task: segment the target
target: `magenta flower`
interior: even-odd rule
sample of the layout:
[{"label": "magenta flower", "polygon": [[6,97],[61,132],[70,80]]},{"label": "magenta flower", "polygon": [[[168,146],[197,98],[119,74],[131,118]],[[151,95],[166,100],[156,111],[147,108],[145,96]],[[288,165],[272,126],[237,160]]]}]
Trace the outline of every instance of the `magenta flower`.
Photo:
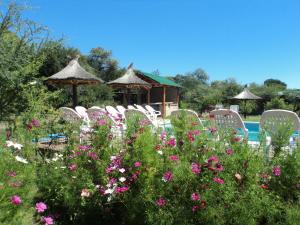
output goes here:
[{"label": "magenta flower", "polygon": [[191,165],[191,169],[194,174],[199,174],[201,171],[200,165],[196,163],[192,163]]},{"label": "magenta flower", "polygon": [[134,163],[135,168],[136,167],[140,167],[142,164],[142,163],[138,161]]},{"label": "magenta flower", "polygon": [[214,181],[220,184],[224,184],[224,180],[221,179],[217,177],[213,178]]},{"label": "magenta flower", "polygon": [[73,163],[68,166],[68,167],[70,171],[75,171],[77,169],[77,165],[74,163]]},{"label": "magenta flower", "polygon": [[212,163],[213,162],[218,163],[219,161],[218,157],[216,156],[212,156],[210,157],[209,157],[207,161],[209,162],[207,163]]},{"label": "magenta flower", "polygon": [[32,119],[31,124],[35,127],[39,127],[40,126],[40,122],[36,119]]},{"label": "magenta flower", "polygon": [[213,135],[217,130],[217,129],[213,127],[208,129],[210,130],[210,131]]},{"label": "magenta flower", "polygon": [[195,212],[199,210],[200,206],[196,205],[195,204],[192,208],[192,212]]},{"label": "magenta flower", "polygon": [[166,200],[164,198],[160,197],[160,198],[156,200],[156,205],[160,207],[162,207],[166,205]]},{"label": "magenta flower", "polygon": [[193,201],[198,201],[200,199],[200,195],[197,193],[192,193],[191,198]]},{"label": "magenta flower", "polygon": [[227,155],[232,155],[233,154],[233,150],[231,149],[227,149],[226,152]]},{"label": "magenta flower", "polygon": [[162,133],[160,135],[160,139],[163,140],[166,138],[167,134],[167,132],[166,131],[162,131]]},{"label": "magenta flower", "polygon": [[53,218],[49,216],[48,217],[44,217],[44,215],[41,219],[43,223],[44,222],[45,225],[53,225],[54,223],[54,222]]},{"label": "magenta flower", "polygon": [[176,139],[172,137],[167,141],[167,145],[171,146],[172,147],[176,147]]},{"label": "magenta flower", "polygon": [[36,204],[35,210],[36,209],[38,213],[42,213],[43,212],[47,209],[47,205],[45,203],[41,202],[37,203]]},{"label": "magenta flower", "polygon": [[273,174],[276,176],[280,176],[281,174],[281,170],[280,166],[274,166],[273,169]]},{"label": "magenta flower", "polygon": [[215,170],[219,171],[223,171],[224,169],[223,165],[219,163],[217,163],[215,167]]},{"label": "magenta flower", "polygon": [[125,192],[129,190],[129,187],[125,186],[121,187],[117,187],[115,191],[117,192],[115,193],[121,193]]},{"label": "magenta flower", "polygon": [[195,130],[193,131],[194,135],[199,135],[200,133],[200,131],[199,130]]},{"label": "magenta flower", "polygon": [[91,146],[84,145],[82,146],[78,146],[79,149],[83,151],[87,151],[87,150],[91,149]]},{"label": "magenta flower", "polygon": [[177,155],[172,155],[168,158],[172,161],[178,161],[179,160],[179,156]]},{"label": "magenta flower", "polygon": [[12,199],[10,199],[12,204],[16,205],[20,205],[22,202],[22,200],[20,196],[16,195],[15,195],[10,198]]},{"label": "magenta flower", "polygon": [[195,140],[193,132],[188,132],[187,136],[189,141],[192,142],[196,141]]},{"label": "magenta flower", "polygon": [[169,182],[173,180],[173,175],[171,171],[168,171],[164,173],[162,180],[165,182]]}]

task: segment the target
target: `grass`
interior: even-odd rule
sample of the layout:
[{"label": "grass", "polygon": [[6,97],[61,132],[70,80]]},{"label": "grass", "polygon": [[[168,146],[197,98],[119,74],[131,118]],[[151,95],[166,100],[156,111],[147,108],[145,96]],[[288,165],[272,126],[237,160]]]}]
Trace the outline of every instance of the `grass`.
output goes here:
[{"label": "grass", "polygon": [[257,115],[253,116],[255,115],[251,115],[249,116],[245,117],[247,118],[242,117],[243,120],[245,121],[260,122],[260,120],[261,116],[259,115]]}]

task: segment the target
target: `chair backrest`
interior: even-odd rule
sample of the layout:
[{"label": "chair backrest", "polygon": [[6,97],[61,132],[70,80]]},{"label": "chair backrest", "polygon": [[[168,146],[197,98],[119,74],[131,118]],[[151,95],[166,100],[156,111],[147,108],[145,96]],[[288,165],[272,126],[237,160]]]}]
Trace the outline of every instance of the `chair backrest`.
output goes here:
[{"label": "chair backrest", "polygon": [[144,123],[142,124],[146,125],[148,124],[153,126],[156,127],[155,123],[143,112],[137,109],[127,109],[125,112],[125,117],[127,121],[135,118],[138,118],[140,123]]},{"label": "chair backrest", "polygon": [[126,108],[125,107],[121,105],[117,105],[116,108],[121,115],[122,113],[122,117],[125,118],[125,113],[124,115]]},{"label": "chair backrest", "polygon": [[75,109],[76,111],[81,117],[82,118],[86,120],[90,119],[88,118],[87,109],[85,107],[81,106],[76,106]]},{"label": "chair backrest", "polygon": [[187,117],[192,120],[191,121],[196,123],[198,123],[194,125],[202,126],[203,126],[203,125],[200,119],[195,111],[187,109],[177,109],[179,110],[175,110],[171,112],[171,117],[177,117],[177,118],[183,115],[187,116]]},{"label": "chair backrest", "polygon": [[240,129],[244,132],[246,139],[248,136],[248,130],[247,130],[243,121],[239,113],[229,109],[217,109],[219,110],[214,110],[210,112],[210,115],[212,115],[216,123],[216,126],[223,129],[233,129],[237,130]]},{"label": "chair backrest", "polygon": [[230,110],[237,112],[239,112],[239,105],[230,105]]},{"label": "chair backrest", "polygon": [[153,107],[149,105],[145,105],[145,109],[152,113],[154,113],[156,111]]},{"label": "chair backrest", "polygon": [[105,108],[110,115],[111,116],[116,119],[119,119],[121,116],[120,112],[112,106],[106,106]]},{"label": "chair backrest", "polygon": [[143,106],[135,104],[134,106],[139,110],[147,114],[151,113],[147,111]]},{"label": "chair backrest", "polygon": [[101,118],[106,116],[108,114],[105,109],[95,106],[92,107],[88,109],[87,108],[87,113],[91,121],[95,122],[96,121]]},{"label": "chair backrest", "polygon": [[275,127],[281,125],[292,123],[292,124],[294,131],[299,131],[300,129],[300,120],[297,114],[294,112],[286,110],[282,110],[276,109],[278,110],[269,110],[264,112],[261,117],[260,124],[261,129],[263,129],[267,128],[267,126]]},{"label": "chair backrest", "polygon": [[60,107],[62,108],[58,108],[60,109],[58,110],[62,112],[62,116],[65,121],[72,122],[77,122],[81,120],[82,118],[76,111],[71,108],[65,107]]},{"label": "chair backrest", "polygon": [[130,109],[136,109],[134,106],[130,105],[128,105],[127,108]]}]

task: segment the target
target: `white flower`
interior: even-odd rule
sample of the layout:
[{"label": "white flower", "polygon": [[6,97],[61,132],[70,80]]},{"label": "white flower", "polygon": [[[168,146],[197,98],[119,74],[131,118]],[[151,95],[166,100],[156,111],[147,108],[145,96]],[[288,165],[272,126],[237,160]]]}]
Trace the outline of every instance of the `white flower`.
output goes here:
[{"label": "white flower", "polygon": [[120,177],[119,180],[121,182],[125,182],[126,180],[126,178],[124,177]]},{"label": "white flower", "polygon": [[62,166],[59,168],[64,169],[66,168],[66,166]]},{"label": "white flower", "polygon": [[9,147],[14,146],[14,143],[11,141],[6,141],[6,146]]},{"label": "white flower", "polygon": [[50,163],[50,159],[46,159],[44,160],[48,163]]},{"label": "white flower", "polygon": [[16,156],[15,158],[16,160],[25,164],[29,163],[28,162],[27,160],[19,156]]},{"label": "white flower", "polygon": [[126,169],[122,168],[118,170],[120,171],[118,172],[124,173],[126,171],[124,170]]},{"label": "white flower", "polygon": [[116,159],[118,157],[114,156],[111,156],[110,159],[112,161]]},{"label": "white flower", "polygon": [[107,189],[106,189],[104,193],[105,194],[112,194],[114,191],[114,189],[109,189],[111,188]]},{"label": "white flower", "polygon": [[21,150],[21,149],[23,146],[23,145],[16,143],[14,145],[15,150],[16,149]]},{"label": "white flower", "polygon": [[162,155],[164,153],[160,150],[156,152],[159,154]]},{"label": "white flower", "polygon": [[109,196],[107,200],[109,203],[112,199],[112,196]]}]

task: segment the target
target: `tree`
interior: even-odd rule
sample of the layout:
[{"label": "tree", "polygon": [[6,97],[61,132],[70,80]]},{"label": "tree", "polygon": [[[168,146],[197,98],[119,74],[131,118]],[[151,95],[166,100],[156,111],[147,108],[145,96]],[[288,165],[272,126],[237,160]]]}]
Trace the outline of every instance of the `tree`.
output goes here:
[{"label": "tree", "polygon": [[264,85],[267,86],[277,86],[278,88],[282,88],[282,90],[285,90],[287,88],[287,84],[277,79],[268,79],[264,81]]}]

